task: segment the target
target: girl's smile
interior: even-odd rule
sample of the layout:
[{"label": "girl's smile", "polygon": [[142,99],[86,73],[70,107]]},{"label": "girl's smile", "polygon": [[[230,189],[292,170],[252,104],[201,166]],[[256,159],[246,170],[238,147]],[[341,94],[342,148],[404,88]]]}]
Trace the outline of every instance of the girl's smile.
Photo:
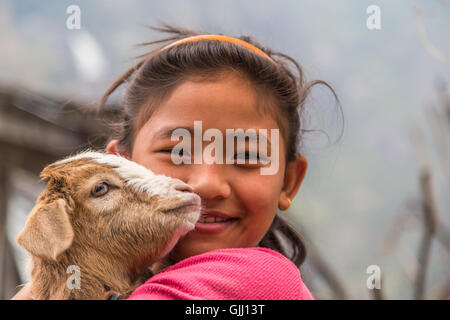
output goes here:
[{"label": "girl's smile", "polygon": [[239,217],[234,217],[228,213],[220,211],[214,210],[202,210],[200,219],[197,223],[194,231],[196,232],[215,233],[220,232],[239,220]]}]

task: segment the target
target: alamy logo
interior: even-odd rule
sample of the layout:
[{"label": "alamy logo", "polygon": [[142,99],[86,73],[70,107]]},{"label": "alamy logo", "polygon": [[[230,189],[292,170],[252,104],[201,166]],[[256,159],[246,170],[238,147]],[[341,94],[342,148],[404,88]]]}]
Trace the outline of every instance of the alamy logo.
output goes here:
[{"label": "alamy logo", "polygon": [[375,5],[371,5],[367,7],[366,12],[366,13],[371,15],[366,19],[366,25],[369,30],[380,30],[381,28],[381,10],[379,6]]},{"label": "alamy logo", "polygon": [[69,274],[71,274],[68,278],[66,282],[67,288],[72,290],[73,289],[80,289],[81,287],[81,271],[79,266],[75,265],[71,265],[67,267],[66,272]]},{"label": "alamy logo", "polygon": [[66,12],[69,15],[66,20],[66,27],[70,30],[78,29],[78,31],[81,27],[81,10],[79,6],[77,5],[71,5],[67,7]]},{"label": "alamy logo", "polygon": [[377,265],[371,265],[367,267],[366,272],[366,273],[371,275],[366,279],[366,285],[369,290],[377,289],[381,289],[381,270],[379,266]]},{"label": "alamy logo", "polygon": [[[279,165],[279,129],[270,129],[270,138],[267,129],[248,129],[244,131],[243,129],[226,129],[225,138],[219,129],[212,128],[208,129],[203,133],[202,128],[202,121],[194,121],[194,133],[193,160],[191,155],[192,141],[191,132],[185,128],[178,128],[174,130],[171,135],[171,141],[178,141],[182,139],[171,151],[171,159],[173,163],[177,165],[184,164],[199,164],[203,163],[214,164],[261,164],[260,171],[261,175],[273,175],[278,171]],[[210,142],[203,150],[203,142]],[[225,158],[222,150],[225,142]],[[248,150],[245,148],[248,144]]]}]

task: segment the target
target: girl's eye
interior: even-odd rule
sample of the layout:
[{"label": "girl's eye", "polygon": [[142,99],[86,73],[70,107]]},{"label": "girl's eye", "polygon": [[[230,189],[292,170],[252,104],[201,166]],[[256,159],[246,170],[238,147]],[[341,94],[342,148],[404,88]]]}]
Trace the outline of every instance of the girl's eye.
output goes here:
[{"label": "girl's eye", "polygon": [[235,154],[234,159],[239,160],[237,159],[246,160],[258,160],[259,158],[258,154],[254,153],[244,152],[246,153],[241,153]]},{"label": "girl's eye", "polygon": [[107,183],[103,182],[94,186],[91,192],[92,196],[96,197],[100,197],[106,194],[109,190],[109,186]]},{"label": "girl's eye", "polygon": [[176,154],[176,155],[185,156],[189,156],[189,153],[186,152],[185,154],[184,149],[181,148],[177,149],[173,148],[169,148],[167,149],[160,150],[160,152],[167,153],[171,154],[172,152]]},{"label": "girl's eye", "polygon": [[238,164],[250,166],[259,166],[268,164],[270,161],[269,159],[263,156],[261,156],[257,153],[251,152],[243,152],[241,153],[235,154],[234,159],[234,160],[238,161],[240,161],[236,163]]},{"label": "girl's eye", "polygon": [[243,152],[241,153],[235,154],[234,159],[234,160],[238,162],[235,164],[239,165],[252,166],[257,166],[261,165],[262,160],[258,153],[248,152]]}]

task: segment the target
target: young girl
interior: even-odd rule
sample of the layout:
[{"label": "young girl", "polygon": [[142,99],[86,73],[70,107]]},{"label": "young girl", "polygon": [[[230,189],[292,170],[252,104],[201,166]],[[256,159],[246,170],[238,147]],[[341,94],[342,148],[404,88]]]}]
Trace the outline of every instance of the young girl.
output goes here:
[{"label": "young girl", "polygon": [[[298,268],[305,259],[306,251],[301,239],[283,220],[282,211],[288,209],[301,184],[307,170],[307,159],[298,152],[303,130],[301,118],[307,96],[314,84],[322,84],[334,90],[321,80],[306,82],[299,64],[287,55],[273,52],[245,36],[235,38],[181,29],[166,25],[154,29],[174,35],[165,39],[151,42],[144,45],[167,44],[142,56],[140,61],[116,80],[102,98],[101,105],[105,103],[110,94],[123,84],[128,84],[122,105],[123,121],[106,147],[107,152],[120,154],[158,173],[180,179],[191,185],[202,200],[202,216],[195,229],[182,238],[167,257],[153,266],[154,276],[136,290],[128,299],[314,299],[302,280]],[[207,161],[175,164],[172,155],[179,141],[172,141],[171,136],[176,129],[183,128],[194,134],[194,121],[201,121],[202,130],[214,129],[226,136],[227,129],[279,130],[279,141],[267,141],[268,145],[277,144],[278,170],[273,174],[261,174],[261,168],[269,165],[252,152],[248,140],[243,148],[237,147],[232,164],[212,163]],[[288,61],[297,69],[298,76],[289,69]],[[200,152],[209,144],[203,140]],[[249,159],[257,159],[256,163],[250,163]],[[25,288],[21,293],[27,295]]]}]

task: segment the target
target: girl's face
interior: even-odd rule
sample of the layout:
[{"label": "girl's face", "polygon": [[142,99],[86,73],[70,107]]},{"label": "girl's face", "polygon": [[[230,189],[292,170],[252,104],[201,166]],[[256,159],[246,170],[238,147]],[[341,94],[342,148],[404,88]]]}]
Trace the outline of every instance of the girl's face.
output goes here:
[{"label": "girl's face", "polygon": [[[208,216],[226,219],[226,222],[205,222],[182,238],[172,252],[171,257],[177,260],[216,249],[224,248],[257,246],[271,225],[279,205],[286,205],[286,197],[293,195],[285,193],[285,148],[283,138],[279,136],[279,169],[274,175],[261,175],[261,165],[205,163],[175,165],[171,157],[171,151],[180,141],[171,141],[171,131],[177,128],[185,128],[192,132],[192,149],[194,145],[194,121],[202,121],[202,134],[209,128],[219,129],[222,133],[224,144],[226,140],[226,129],[262,129],[279,129],[277,123],[269,114],[258,111],[259,98],[249,82],[235,75],[227,75],[219,80],[198,82],[187,81],[180,85],[170,96],[152,115],[136,135],[132,152],[131,159],[157,173],[180,179],[193,187],[194,192],[201,196],[204,213]],[[207,141],[202,143],[203,149],[212,142]]]}]

